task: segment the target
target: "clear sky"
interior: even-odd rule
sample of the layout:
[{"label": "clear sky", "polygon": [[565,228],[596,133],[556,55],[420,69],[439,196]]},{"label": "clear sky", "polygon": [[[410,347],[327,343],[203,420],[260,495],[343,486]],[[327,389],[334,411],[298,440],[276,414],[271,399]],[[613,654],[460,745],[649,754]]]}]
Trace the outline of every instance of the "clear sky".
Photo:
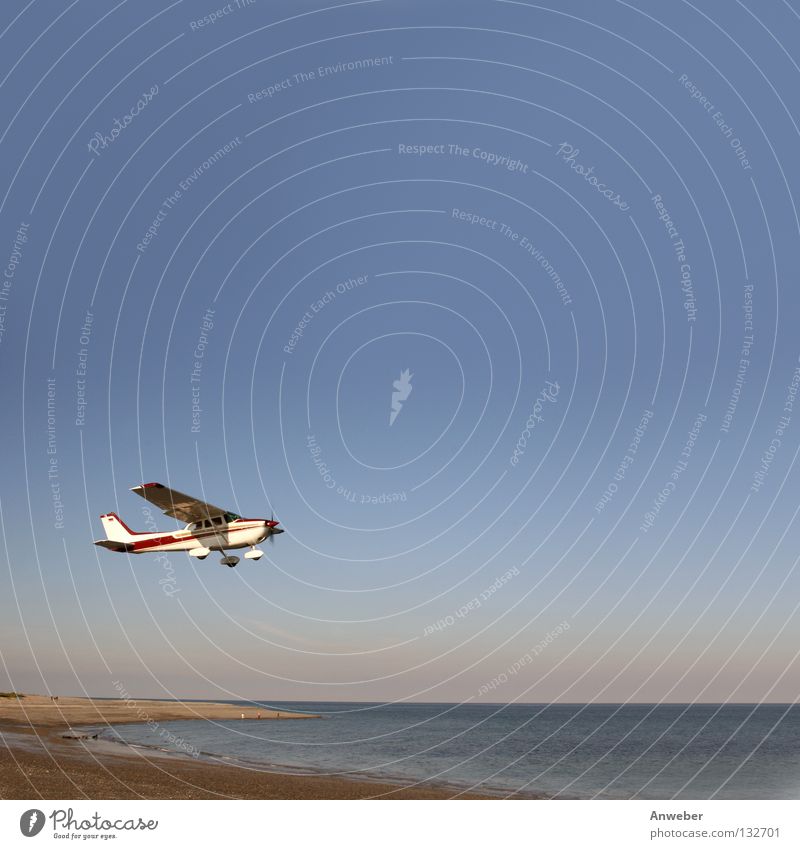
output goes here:
[{"label": "clear sky", "polygon": [[[237,698],[453,701],[794,701],[798,695],[798,451],[800,447],[798,296],[798,14],[793,4],[612,2],[343,2],[124,2],[48,8],[4,3],[0,31],[3,114],[0,226],[0,368],[3,377],[0,584],[0,689],[114,696],[116,684],[141,695]],[[156,480],[247,516],[277,516],[285,530],[261,561],[229,569],[181,554],[128,556],[97,549],[101,513],[115,509],[135,530],[176,527],[128,490]]]}]

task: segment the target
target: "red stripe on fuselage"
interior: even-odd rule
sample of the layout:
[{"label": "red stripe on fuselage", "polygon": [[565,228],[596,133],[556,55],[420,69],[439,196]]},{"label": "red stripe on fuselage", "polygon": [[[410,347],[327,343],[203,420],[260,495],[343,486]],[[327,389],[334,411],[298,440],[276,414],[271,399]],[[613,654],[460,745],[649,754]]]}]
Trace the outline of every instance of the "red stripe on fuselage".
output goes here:
[{"label": "red stripe on fuselage", "polygon": [[[218,536],[241,530],[251,530],[257,528],[258,524],[252,525],[243,525],[234,527],[229,525],[219,529],[207,529],[202,532],[184,536],[178,536],[171,534],[139,541],[133,543],[133,551],[136,552],[160,546],[197,540],[212,536]],[[259,524],[264,520],[250,520]]]}]

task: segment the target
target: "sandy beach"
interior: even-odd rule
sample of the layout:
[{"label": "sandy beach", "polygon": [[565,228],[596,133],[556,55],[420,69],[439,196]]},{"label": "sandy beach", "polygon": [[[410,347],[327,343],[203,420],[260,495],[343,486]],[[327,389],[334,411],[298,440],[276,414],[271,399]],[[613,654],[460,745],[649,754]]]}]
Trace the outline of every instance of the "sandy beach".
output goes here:
[{"label": "sandy beach", "polygon": [[222,765],[184,755],[169,754],[101,740],[69,738],[75,729],[135,722],[158,722],[179,719],[238,719],[243,711],[247,719],[261,718],[266,721],[322,721],[315,715],[280,712],[220,703],[137,700],[90,699],[62,696],[55,702],[44,696],[26,696],[19,698],[0,698],[0,798],[9,799],[164,799],[248,798],[253,799],[362,799],[369,798],[442,799],[456,796],[458,791],[441,787],[413,787],[335,777],[297,775],[263,771],[247,767]]},{"label": "sandy beach", "polygon": [[171,701],[136,699],[92,699],[76,697],[60,697],[55,701],[46,696],[26,695],[20,698],[0,698],[0,723],[30,724],[36,727],[51,727],[68,728],[73,726],[108,725],[137,722],[201,719],[240,719],[243,713],[246,719],[255,719],[259,716],[263,719],[319,719],[318,715],[273,711],[258,707],[247,707],[215,702]]}]

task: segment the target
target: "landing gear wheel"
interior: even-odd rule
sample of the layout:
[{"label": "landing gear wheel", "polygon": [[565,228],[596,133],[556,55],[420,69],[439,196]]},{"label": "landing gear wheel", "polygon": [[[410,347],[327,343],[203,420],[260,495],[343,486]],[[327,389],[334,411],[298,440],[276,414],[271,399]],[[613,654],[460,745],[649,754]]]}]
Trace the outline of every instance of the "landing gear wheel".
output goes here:
[{"label": "landing gear wheel", "polygon": [[235,567],[239,561],[239,557],[235,556],[224,556],[220,561],[221,564],[227,566],[231,568]]},{"label": "landing gear wheel", "polygon": [[263,551],[255,548],[245,553],[244,558],[251,560],[259,560],[263,555]]}]

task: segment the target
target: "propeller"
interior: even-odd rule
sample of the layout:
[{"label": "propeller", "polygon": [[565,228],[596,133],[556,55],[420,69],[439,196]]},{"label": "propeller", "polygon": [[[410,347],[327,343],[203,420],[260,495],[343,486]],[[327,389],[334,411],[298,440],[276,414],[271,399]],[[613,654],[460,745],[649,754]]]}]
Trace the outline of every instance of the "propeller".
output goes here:
[{"label": "propeller", "polygon": [[284,532],[283,530],[276,527],[279,523],[274,518],[274,513],[275,512],[271,511],[271,518],[267,524],[270,529],[270,533],[267,538],[270,545],[274,545],[274,536]]}]

